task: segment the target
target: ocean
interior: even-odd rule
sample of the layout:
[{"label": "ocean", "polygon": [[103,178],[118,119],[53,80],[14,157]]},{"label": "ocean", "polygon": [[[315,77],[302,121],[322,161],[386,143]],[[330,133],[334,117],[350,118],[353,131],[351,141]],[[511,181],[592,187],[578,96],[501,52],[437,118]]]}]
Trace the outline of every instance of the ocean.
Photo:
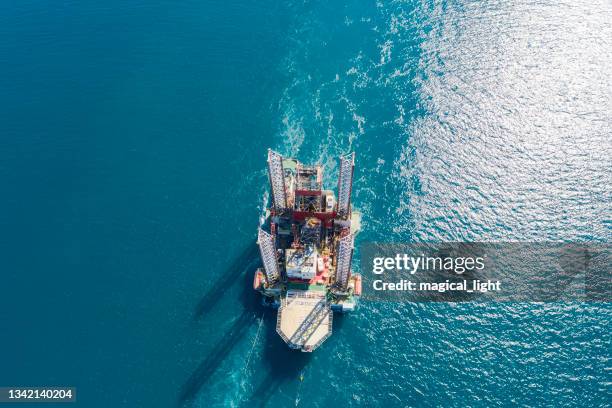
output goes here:
[{"label": "ocean", "polygon": [[503,303],[453,304],[362,302],[356,312],[334,318],[334,335],[312,354],[289,351],[275,331],[276,312],[262,307],[251,288],[252,272],[260,263],[255,237],[269,194],[265,160],[268,147],[306,162],[324,162],[331,188],[336,176],[338,154],[356,152],[353,205],[363,213],[359,242],[513,241],[610,243],[612,236],[611,137],[612,6],[607,0],[427,1],[171,1],[155,0],[63,1],[22,0],[2,3],[0,17],[0,386],[76,386],[78,407],[176,407],[479,406],[610,406],[610,327],[612,308],[606,303]]}]

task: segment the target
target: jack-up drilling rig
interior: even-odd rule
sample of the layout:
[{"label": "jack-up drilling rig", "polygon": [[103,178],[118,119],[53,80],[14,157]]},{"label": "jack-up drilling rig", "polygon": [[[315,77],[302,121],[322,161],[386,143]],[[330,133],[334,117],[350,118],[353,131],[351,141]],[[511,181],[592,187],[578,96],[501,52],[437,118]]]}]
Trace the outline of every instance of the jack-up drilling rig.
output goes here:
[{"label": "jack-up drilling rig", "polygon": [[263,295],[264,303],[278,308],[277,331],[290,348],[310,352],[322,344],[332,334],[333,311],[346,312],[354,310],[361,293],[361,275],[351,273],[354,237],[360,228],[360,213],[352,211],[351,197],[354,167],[354,153],[339,158],[338,196],[323,187],[323,167],[319,165],[305,165],[292,158],[286,158],[269,149],[268,154],[268,170],[271,187],[272,198],[266,221],[259,229],[258,240],[263,266],[255,272],[253,287]]}]

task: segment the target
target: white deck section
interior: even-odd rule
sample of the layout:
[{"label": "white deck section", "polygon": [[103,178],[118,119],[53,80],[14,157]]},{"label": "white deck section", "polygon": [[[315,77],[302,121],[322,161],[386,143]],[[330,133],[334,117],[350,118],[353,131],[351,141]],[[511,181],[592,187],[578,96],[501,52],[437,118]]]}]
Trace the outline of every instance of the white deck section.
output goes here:
[{"label": "white deck section", "polygon": [[290,278],[297,278],[307,280],[313,279],[316,275],[318,256],[318,251],[313,246],[309,246],[304,249],[287,249],[285,253],[285,263],[287,275]]},{"label": "white deck section", "polygon": [[332,332],[333,315],[329,305],[325,298],[324,292],[310,291],[290,290],[285,297],[281,298],[281,305],[277,317],[277,332],[291,348],[300,349],[304,351],[311,351],[317,348]]}]

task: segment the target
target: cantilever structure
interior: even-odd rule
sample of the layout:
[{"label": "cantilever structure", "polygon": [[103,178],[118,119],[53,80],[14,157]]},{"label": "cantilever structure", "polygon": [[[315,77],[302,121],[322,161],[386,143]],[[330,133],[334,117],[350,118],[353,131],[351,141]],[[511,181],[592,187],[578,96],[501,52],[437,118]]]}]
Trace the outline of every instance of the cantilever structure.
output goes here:
[{"label": "cantilever structure", "polygon": [[265,303],[279,308],[277,319],[277,332],[289,347],[306,351],[311,351],[319,347],[332,332],[333,311],[345,312],[353,310],[361,293],[361,277],[351,272],[354,236],[358,231],[360,214],[351,209],[351,197],[354,167],[354,153],[339,158],[338,195],[323,187],[323,167],[319,164],[305,165],[294,159],[282,157],[279,153],[268,150],[268,171],[272,196],[267,222],[259,229],[258,240],[263,267],[255,272],[254,288],[263,294]]}]

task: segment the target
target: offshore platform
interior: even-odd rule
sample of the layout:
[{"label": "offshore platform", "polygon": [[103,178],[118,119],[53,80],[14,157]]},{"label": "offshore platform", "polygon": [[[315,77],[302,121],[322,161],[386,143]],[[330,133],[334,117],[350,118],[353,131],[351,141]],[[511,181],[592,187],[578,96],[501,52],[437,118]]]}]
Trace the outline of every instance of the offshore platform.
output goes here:
[{"label": "offshore platform", "polygon": [[263,266],[255,272],[253,287],[263,295],[264,303],[278,308],[276,330],[289,347],[307,352],[312,351],[322,344],[332,333],[333,311],[346,312],[354,310],[361,293],[361,275],[351,273],[354,237],[360,228],[360,214],[351,210],[351,195],[354,166],[354,153],[339,158],[338,196],[331,190],[323,189],[323,167],[319,165],[305,165],[292,158],[286,158],[268,149],[268,168],[272,197],[265,224],[259,228],[258,240]]}]

